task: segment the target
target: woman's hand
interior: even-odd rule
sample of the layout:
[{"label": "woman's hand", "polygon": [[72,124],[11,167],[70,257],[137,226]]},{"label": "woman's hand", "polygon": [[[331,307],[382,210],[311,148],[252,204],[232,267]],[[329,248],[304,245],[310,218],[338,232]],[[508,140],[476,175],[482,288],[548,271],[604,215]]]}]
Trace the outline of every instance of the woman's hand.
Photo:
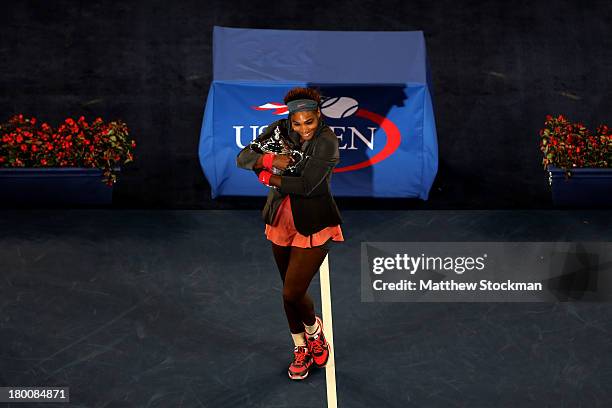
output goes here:
[{"label": "woman's hand", "polygon": [[275,155],[274,158],[273,163],[273,167],[274,167],[281,170],[285,170],[287,167],[293,163],[293,158],[289,155],[282,154],[280,155]]}]

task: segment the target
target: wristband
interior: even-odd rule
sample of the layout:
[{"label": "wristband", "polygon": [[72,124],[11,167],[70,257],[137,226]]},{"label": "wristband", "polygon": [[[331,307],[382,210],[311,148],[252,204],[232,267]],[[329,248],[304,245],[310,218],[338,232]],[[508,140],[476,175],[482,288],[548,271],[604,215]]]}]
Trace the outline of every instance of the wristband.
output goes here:
[{"label": "wristband", "polygon": [[273,166],[273,162],[275,155],[276,154],[271,153],[267,153],[263,155],[262,163],[264,168],[270,170],[271,170]]},{"label": "wristband", "polygon": [[269,182],[272,175],[273,174],[265,170],[264,170],[260,172],[258,177],[260,182],[265,185],[268,186],[270,186]]}]

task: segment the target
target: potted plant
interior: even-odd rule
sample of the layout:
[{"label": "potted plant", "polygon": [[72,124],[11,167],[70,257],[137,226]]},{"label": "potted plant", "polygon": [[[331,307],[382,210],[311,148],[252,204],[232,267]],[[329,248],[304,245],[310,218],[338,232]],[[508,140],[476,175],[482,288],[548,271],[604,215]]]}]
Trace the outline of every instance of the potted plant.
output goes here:
[{"label": "potted plant", "polygon": [[569,207],[607,207],[612,206],[612,135],[607,125],[600,125],[594,134],[581,123],[573,123],[569,121],[562,115],[555,117],[547,115],[544,127],[540,132],[541,139],[540,148],[544,155],[543,166],[548,172],[554,205]]},{"label": "potted plant", "polygon": [[22,114],[13,116],[8,122],[0,124],[0,191],[2,191],[2,205],[36,206],[71,205],[106,205],[112,203],[112,187],[116,180],[120,165],[133,161],[132,149],[137,145],[133,140],[128,139],[128,129],[125,123],[119,121],[105,122],[99,117],[89,124],[83,116],[76,120],[69,118],[55,128],[46,123],[40,123],[35,117],[27,118]]}]

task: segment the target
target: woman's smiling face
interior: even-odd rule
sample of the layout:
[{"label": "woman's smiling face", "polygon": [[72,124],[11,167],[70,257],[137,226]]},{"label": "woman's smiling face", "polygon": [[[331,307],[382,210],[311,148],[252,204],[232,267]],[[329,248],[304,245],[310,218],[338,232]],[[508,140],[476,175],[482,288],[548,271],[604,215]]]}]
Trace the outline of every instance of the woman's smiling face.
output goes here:
[{"label": "woman's smiling face", "polygon": [[314,136],[315,131],[319,125],[320,115],[320,111],[318,110],[316,111],[306,111],[296,112],[291,115],[291,123],[292,129],[300,135],[300,141],[306,141],[311,140]]}]

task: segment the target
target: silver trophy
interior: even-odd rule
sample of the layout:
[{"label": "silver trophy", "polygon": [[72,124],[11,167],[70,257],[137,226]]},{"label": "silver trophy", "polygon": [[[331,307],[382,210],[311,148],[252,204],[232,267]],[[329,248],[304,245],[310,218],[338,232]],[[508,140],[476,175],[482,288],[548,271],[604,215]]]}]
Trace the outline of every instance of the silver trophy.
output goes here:
[{"label": "silver trophy", "polygon": [[249,146],[250,149],[258,153],[264,154],[268,153],[289,155],[294,162],[284,170],[278,169],[274,167],[272,169],[272,174],[281,175],[295,171],[302,160],[306,157],[302,151],[293,147],[294,145],[287,137],[282,134],[278,125],[276,127],[272,136],[261,141],[253,141]]}]

